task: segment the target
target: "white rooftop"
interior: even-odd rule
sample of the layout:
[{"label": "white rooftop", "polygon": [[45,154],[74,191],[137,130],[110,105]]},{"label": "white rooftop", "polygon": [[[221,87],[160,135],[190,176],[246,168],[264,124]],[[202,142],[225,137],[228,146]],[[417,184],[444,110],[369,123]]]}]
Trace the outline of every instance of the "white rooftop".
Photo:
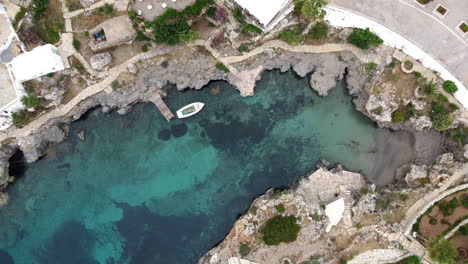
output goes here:
[{"label": "white rooftop", "polygon": [[343,198],[339,198],[339,199],[327,205],[326,204],[325,213],[328,218],[329,218],[330,222],[327,226],[326,228],[326,232],[328,233],[334,225],[338,224],[340,221],[342,219],[345,207],[344,200]]},{"label": "white rooftop", "polygon": [[236,3],[248,11],[252,15],[256,17],[259,21],[259,22],[265,26],[267,26],[274,18],[291,0],[235,0]]},{"label": "white rooftop", "polygon": [[32,50],[32,51],[21,54],[14,58],[11,63],[12,72],[16,81],[21,82],[37,78],[50,73],[59,71],[64,69],[64,65],[62,60],[58,53],[58,49],[54,46],[50,44],[45,44],[47,45],[40,46]]}]

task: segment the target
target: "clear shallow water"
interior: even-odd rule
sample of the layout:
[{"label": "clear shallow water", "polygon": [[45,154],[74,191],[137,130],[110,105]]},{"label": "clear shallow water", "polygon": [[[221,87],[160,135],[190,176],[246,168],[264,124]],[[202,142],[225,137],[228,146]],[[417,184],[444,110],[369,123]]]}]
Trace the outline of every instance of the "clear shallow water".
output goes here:
[{"label": "clear shallow water", "polygon": [[[206,102],[204,110],[192,118],[167,122],[151,104],[139,104],[126,116],[102,114],[100,110],[89,112],[87,119],[73,124],[67,141],[54,147],[45,158],[28,166],[26,172],[9,190],[11,197],[10,204],[0,210],[0,263],[59,263],[175,263],[195,263],[203,254],[222,240],[239,214],[245,211],[253,199],[271,187],[284,187],[311,170],[320,158],[342,163],[348,168],[370,174],[376,157],[376,136],[378,132],[373,123],[354,109],[343,83],[339,84],[328,97],[320,98],[309,88],[307,79],[299,79],[291,72],[283,74],[275,71],[265,73],[257,86],[255,97],[241,98],[236,91],[223,82],[214,82],[201,91],[173,92],[166,101],[173,110],[194,101]],[[74,135],[82,130],[86,130],[86,141],[82,142]]]}]

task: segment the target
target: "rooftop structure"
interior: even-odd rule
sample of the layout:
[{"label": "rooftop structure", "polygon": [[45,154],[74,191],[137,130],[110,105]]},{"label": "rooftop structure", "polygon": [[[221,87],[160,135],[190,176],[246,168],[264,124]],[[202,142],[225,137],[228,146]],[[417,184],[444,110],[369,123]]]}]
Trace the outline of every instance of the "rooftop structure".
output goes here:
[{"label": "rooftop structure", "polygon": [[292,11],[294,7],[292,0],[254,0],[256,1],[248,0],[225,0],[228,5],[233,6],[237,6],[243,9],[247,13],[247,17],[252,18],[254,23],[265,30],[269,30],[273,28],[279,21]]},{"label": "rooftop structure", "polygon": [[94,39],[90,41],[89,46],[94,51],[99,51],[105,49],[125,43],[133,41],[136,35],[136,32],[133,28],[132,23],[128,17],[129,16],[124,15],[124,16],[115,17],[104,22],[89,31],[90,34]]},{"label": "rooftop structure", "polygon": [[327,217],[328,217],[330,221],[325,230],[328,233],[334,225],[338,224],[342,218],[345,208],[344,198],[340,198],[326,205],[325,209],[325,213]]},{"label": "rooftop structure", "polygon": [[18,82],[22,82],[34,79],[47,74],[59,71],[64,69],[64,65],[56,47],[50,44],[47,44],[36,48],[29,52],[24,53],[15,57],[11,62],[11,66],[14,77]]}]

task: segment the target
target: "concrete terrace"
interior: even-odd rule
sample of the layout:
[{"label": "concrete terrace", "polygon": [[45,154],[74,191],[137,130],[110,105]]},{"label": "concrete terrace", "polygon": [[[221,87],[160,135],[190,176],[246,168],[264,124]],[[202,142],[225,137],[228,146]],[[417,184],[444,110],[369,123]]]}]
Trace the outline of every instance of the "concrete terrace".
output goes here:
[{"label": "concrete terrace", "polygon": [[[168,8],[172,8],[177,10],[181,10],[188,6],[193,4],[196,0],[177,0],[173,2],[173,0],[136,0],[132,8],[135,11],[141,10],[141,14],[146,20],[151,21],[165,12]],[[166,3],[167,7],[165,9],[161,6]],[[152,5],[152,9],[148,9],[148,5]]]},{"label": "concrete terrace", "polygon": [[[463,20],[468,22],[468,1],[450,0],[435,0],[429,4],[423,7],[414,0],[396,0],[392,1],[384,0],[329,0],[330,4],[343,8],[368,18],[387,27],[403,36],[422,49],[439,62],[468,88],[468,34],[463,35],[455,29],[459,22]],[[440,2],[445,7],[449,10],[443,19],[432,12]]]}]

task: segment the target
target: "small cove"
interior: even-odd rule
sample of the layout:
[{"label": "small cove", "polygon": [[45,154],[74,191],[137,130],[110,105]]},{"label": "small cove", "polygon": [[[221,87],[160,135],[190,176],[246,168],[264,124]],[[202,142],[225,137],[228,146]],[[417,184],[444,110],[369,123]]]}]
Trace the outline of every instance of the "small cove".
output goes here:
[{"label": "small cove", "polygon": [[[253,97],[241,98],[237,91],[224,82],[213,82],[200,91],[178,92],[172,89],[165,101],[173,111],[191,102],[200,101],[206,104],[205,109],[192,118],[167,122],[152,104],[138,104],[128,115],[104,114],[98,109],[89,112],[86,119],[76,122],[71,126],[69,139],[53,147],[46,157],[32,164],[28,164],[23,176],[8,190],[11,196],[10,204],[0,210],[0,251],[0,263],[10,257],[17,263],[194,263],[208,250],[222,240],[239,214],[244,212],[254,198],[269,189],[285,187],[313,169],[316,162],[321,158],[341,163],[349,170],[363,171],[371,181],[384,184],[392,181],[394,169],[414,158],[414,154],[410,143],[414,141],[412,134],[378,129],[374,123],[355,109],[344,83],[340,81],[328,97],[321,98],[310,88],[307,78],[300,79],[292,71],[285,73],[274,71],[264,73],[258,84]],[[80,141],[75,135],[82,130],[86,131],[86,141]],[[391,142],[404,142],[396,146]],[[391,156],[386,158],[387,151]]]}]

